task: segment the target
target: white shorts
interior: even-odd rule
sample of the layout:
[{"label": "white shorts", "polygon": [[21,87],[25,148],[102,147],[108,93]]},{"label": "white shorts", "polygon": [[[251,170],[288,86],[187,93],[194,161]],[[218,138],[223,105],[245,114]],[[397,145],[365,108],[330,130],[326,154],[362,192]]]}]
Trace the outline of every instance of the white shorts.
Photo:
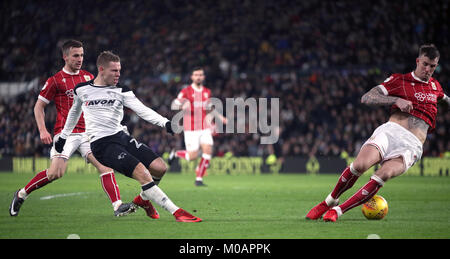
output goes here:
[{"label": "white shorts", "polygon": [[192,131],[184,131],[184,139],[187,152],[188,151],[195,151],[199,149],[201,144],[204,144],[213,145],[213,139],[212,134],[210,129],[204,129],[206,130]]},{"label": "white shorts", "polygon": [[50,158],[52,159],[56,157],[60,157],[62,158],[69,159],[77,149],[82,156],[87,162],[87,156],[92,152],[90,147],[90,143],[88,137],[86,133],[73,133],[71,134],[70,134],[66,141],[63,152],[62,153],[58,153],[55,149],[54,143],[55,143],[58,138],[60,134],[55,135],[53,139],[53,146],[50,152]]},{"label": "white shorts", "polygon": [[362,145],[374,145],[378,150],[382,158],[381,164],[386,161],[398,157],[402,157],[404,165],[404,173],[417,162],[421,158],[423,151],[422,146],[423,148],[422,142],[412,133],[397,123],[392,122],[388,122],[378,127],[373,133],[372,136]]}]

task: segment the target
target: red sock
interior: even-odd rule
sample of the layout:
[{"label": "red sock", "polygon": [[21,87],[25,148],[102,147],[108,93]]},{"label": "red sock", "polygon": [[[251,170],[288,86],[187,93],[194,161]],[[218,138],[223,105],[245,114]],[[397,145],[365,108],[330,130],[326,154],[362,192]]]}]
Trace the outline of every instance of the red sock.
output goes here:
[{"label": "red sock", "polygon": [[190,160],[189,157],[188,152],[185,150],[178,150],[180,151],[176,151],[176,156],[178,157],[189,161]]},{"label": "red sock", "polygon": [[343,204],[339,205],[343,213],[350,209],[351,209],[364,203],[374,196],[383,185],[384,183],[380,178],[374,175],[373,174],[370,181],[360,189],[351,197],[346,201]]},{"label": "red sock", "polygon": [[334,189],[331,194],[332,198],[336,199],[340,197],[341,194],[352,187],[359,177],[360,175],[354,168],[353,170],[352,164],[346,168],[341,175]]},{"label": "red sock", "polygon": [[120,196],[120,192],[115,177],[114,172],[110,172],[100,175],[101,181],[102,186],[105,192],[108,196],[111,202],[112,203],[113,203],[121,199]]},{"label": "red sock", "polygon": [[202,155],[202,157],[198,166],[197,165],[196,174],[197,178],[202,178],[204,176],[209,165],[210,159],[204,158]]},{"label": "red sock", "polygon": [[30,182],[26,185],[24,189],[27,194],[29,194],[35,190],[40,188],[44,186],[50,182],[48,179],[47,174],[47,169],[40,172],[33,177]]}]

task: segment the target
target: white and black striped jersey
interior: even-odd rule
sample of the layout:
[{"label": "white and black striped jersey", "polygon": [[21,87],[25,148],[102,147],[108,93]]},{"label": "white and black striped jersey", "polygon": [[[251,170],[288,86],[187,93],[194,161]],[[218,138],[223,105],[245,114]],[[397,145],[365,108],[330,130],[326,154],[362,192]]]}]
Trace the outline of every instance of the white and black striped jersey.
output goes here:
[{"label": "white and black striped jersey", "polygon": [[115,86],[98,86],[94,85],[93,80],[76,85],[74,89],[74,99],[73,104],[69,112],[64,128],[61,133],[61,138],[67,138],[70,134],[76,125],[83,111],[86,127],[86,132],[91,142],[107,136],[113,135],[124,129],[121,123],[124,113],[124,106],[129,108],[135,112],[141,118],[153,124],[163,127],[169,120],[143,104],[128,87],[119,85]]}]

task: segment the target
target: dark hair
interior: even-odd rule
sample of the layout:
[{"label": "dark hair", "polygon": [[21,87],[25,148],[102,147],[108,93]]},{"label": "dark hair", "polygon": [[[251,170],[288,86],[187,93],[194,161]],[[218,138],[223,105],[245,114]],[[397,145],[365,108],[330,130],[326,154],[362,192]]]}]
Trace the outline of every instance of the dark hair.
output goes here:
[{"label": "dark hair", "polygon": [[191,72],[192,75],[194,71],[203,70],[204,70],[203,67],[197,66],[198,67],[194,67]]},{"label": "dark hair", "polygon": [[120,57],[112,52],[110,51],[105,51],[101,52],[97,59],[97,63],[96,61],[97,67],[101,66],[105,66],[109,64],[109,62],[120,62]]},{"label": "dark hair", "polygon": [[421,45],[419,49],[419,57],[423,55],[433,60],[440,57],[440,54],[438,50],[434,44],[423,44],[425,45]]},{"label": "dark hair", "polygon": [[83,47],[83,46],[82,42],[75,40],[71,39],[64,42],[61,48],[63,54],[68,54],[71,48],[79,48]]}]

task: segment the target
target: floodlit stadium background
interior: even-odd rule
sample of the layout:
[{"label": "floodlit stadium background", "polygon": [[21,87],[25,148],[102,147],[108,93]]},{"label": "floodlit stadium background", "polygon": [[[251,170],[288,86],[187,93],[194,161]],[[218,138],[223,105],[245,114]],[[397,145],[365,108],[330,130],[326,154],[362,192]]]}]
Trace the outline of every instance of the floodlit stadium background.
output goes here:
[{"label": "floodlit stadium background", "polygon": [[[280,98],[280,140],[275,145],[259,145],[259,134],[221,134],[215,138],[214,157],[219,158],[245,158],[243,163],[250,163],[249,157],[261,158],[261,172],[293,171],[288,166],[294,159],[304,159],[304,166],[297,171],[317,172],[314,162],[317,158],[322,169],[328,161],[355,156],[361,145],[370,135],[376,127],[388,118],[388,107],[367,107],[360,104],[360,97],[371,88],[381,82],[392,73],[407,73],[414,69],[418,45],[433,42],[441,52],[440,64],[434,75],[448,95],[450,54],[448,15],[449,3],[445,1],[309,1],[168,1],[3,1],[0,5],[2,22],[0,56],[0,154],[7,169],[14,165],[16,170],[30,171],[40,167],[40,158],[47,159],[50,147],[41,144],[33,114],[33,107],[39,91],[47,78],[63,67],[59,46],[65,39],[73,38],[83,41],[85,50],[84,69],[96,74],[95,59],[100,51],[111,50],[121,56],[122,68],[121,83],[130,86],[144,103],[170,118],[174,113],[170,108],[170,103],[182,87],[189,83],[189,72],[192,67],[202,65],[206,71],[206,86],[212,89],[213,96],[219,98]],[[440,107],[436,131],[429,135],[424,147],[424,157],[431,159],[422,163],[422,175],[427,165],[443,164],[431,174],[448,175],[449,162],[436,158],[450,156],[450,114],[447,107]],[[127,112],[124,121],[133,135],[163,156],[171,148],[183,148],[183,135],[172,136]],[[52,129],[56,114],[54,106],[46,109],[47,128]],[[230,165],[231,170],[240,167],[240,161]],[[36,157],[30,160],[17,158]],[[210,171],[214,174],[214,162]]]}]

